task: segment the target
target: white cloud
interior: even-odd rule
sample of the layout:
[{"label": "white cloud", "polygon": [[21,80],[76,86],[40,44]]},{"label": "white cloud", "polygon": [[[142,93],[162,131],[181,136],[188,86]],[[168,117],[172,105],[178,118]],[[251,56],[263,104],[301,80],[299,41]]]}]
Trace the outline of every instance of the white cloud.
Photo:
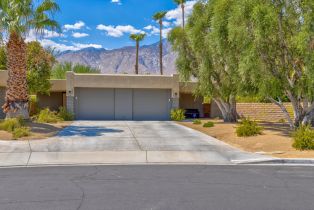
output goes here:
[{"label": "white cloud", "polygon": [[74,33],[72,33],[72,37],[76,38],[80,38],[89,36],[90,35],[86,33],[82,33],[76,32]]},{"label": "white cloud", "polygon": [[163,25],[166,27],[167,27],[171,26],[171,22],[165,21],[163,21]]},{"label": "white cloud", "polygon": [[[143,28],[143,29],[147,31],[148,31],[148,35],[159,35],[160,33],[160,28],[157,27],[152,25],[149,25]],[[162,34],[163,38],[166,38],[168,34],[172,28],[163,28]]]},{"label": "white cloud", "polygon": [[105,25],[101,24],[97,26],[98,31],[99,30],[106,31],[108,36],[115,37],[120,37],[126,34],[139,33],[144,33],[144,31],[137,29],[130,25],[117,25],[119,26]]},{"label": "white cloud", "polygon": [[111,0],[111,2],[119,5],[122,5],[121,0]]},{"label": "white cloud", "polygon": [[72,26],[71,24],[67,24],[63,26],[66,31],[69,30],[78,30],[85,26],[85,23],[83,21],[79,21],[74,24]]},{"label": "white cloud", "polygon": [[[71,45],[69,45],[58,43],[49,39],[40,39],[42,40],[38,40],[44,48],[50,47],[56,49],[56,50],[61,52],[70,50],[71,51],[77,51],[82,49],[91,47],[99,49],[100,48],[102,48],[102,45],[96,44],[90,44],[74,43]],[[28,39],[27,42],[29,42]]]},{"label": "white cloud", "polygon": [[35,40],[43,38],[45,39],[50,38],[65,37],[65,35],[63,34],[58,33],[54,31],[49,31],[51,30],[44,29],[40,31],[36,31],[33,29],[32,28],[26,36],[26,40],[27,42],[32,41],[37,41]]},{"label": "white cloud", "polygon": [[[174,20],[175,25],[181,25],[182,23],[182,11],[180,6],[179,6],[175,9],[171,10],[167,12],[166,17],[167,20],[172,21]],[[187,1],[185,6],[185,10],[186,18],[192,13],[194,4],[198,1],[196,0],[190,0],[192,1]]]},{"label": "white cloud", "polygon": [[102,45],[96,44],[88,44],[74,43],[74,46],[80,50],[81,49],[88,48],[92,47],[93,48],[99,49],[102,48]]}]

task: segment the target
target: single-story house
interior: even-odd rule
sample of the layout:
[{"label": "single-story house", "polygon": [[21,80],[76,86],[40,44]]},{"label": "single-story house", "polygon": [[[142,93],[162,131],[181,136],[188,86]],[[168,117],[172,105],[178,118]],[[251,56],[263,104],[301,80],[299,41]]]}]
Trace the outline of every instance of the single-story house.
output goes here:
[{"label": "single-story house", "polygon": [[[169,76],[163,75],[130,75],[124,74],[120,75],[114,74],[76,74],[72,72],[68,72],[65,80],[51,80],[52,85],[50,95],[38,94],[38,104],[41,109],[47,107],[52,110],[56,110],[61,106],[65,106],[70,111],[74,113],[77,120],[169,120],[171,109],[181,108],[184,109],[198,109],[201,117],[210,116],[210,108],[204,109],[203,99],[192,95],[197,84],[192,82],[186,83],[179,82],[179,75],[173,75]],[[7,77],[7,71],[0,71],[0,104],[4,104],[5,89]],[[0,110],[0,117],[3,118],[4,114]]]}]

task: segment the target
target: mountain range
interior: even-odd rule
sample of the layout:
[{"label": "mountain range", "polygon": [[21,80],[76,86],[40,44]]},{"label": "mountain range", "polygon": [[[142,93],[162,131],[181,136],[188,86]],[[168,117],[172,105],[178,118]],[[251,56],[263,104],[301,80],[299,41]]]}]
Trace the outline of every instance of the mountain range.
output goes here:
[{"label": "mountain range", "polygon": [[[120,74],[130,74],[134,73],[135,64],[136,56],[136,48],[131,46],[118,49],[111,50],[91,48],[87,48],[77,51],[67,51],[63,52],[57,56],[57,60],[61,63],[66,62],[70,62],[76,64],[81,64],[90,66],[99,69],[101,73]],[[155,43],[151,45],[145,45],[141,47],[139,51],[139,74],[151,74],[156,75],[160,73],[159,66],[159,43]],[[165,40],[163,42],[163,49],[164,75],[170,75],[176,73],[175,61],[177,56],[175,52],[172,51],[170,43]]]}]

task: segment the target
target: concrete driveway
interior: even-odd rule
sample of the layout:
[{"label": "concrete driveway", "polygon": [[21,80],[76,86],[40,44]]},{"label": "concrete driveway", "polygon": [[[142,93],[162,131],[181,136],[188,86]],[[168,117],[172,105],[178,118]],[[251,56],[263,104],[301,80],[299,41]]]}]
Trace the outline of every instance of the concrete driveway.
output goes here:
[{"label": "concrete driveway", "polygon": [[11,156],[17,153],[29,154],[24,157],[25,164],[66,164],[71,163],[75,164],[106,163],[193,163],[220,164],[230,164],[245,161],[270,159],[267,157],[241,151],[223,143],[216,139],[194,130],[180,125],[174,122],[129,121],[77,121],[62,131],[55,137],[49,139],[25,142],[0,142],[0,152],[6,153],[9,151]]}]

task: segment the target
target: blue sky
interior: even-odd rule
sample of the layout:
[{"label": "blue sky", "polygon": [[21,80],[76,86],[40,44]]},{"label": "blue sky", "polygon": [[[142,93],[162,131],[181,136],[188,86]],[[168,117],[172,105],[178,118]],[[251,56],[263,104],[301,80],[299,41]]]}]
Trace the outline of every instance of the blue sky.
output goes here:
[{"label": "blue sky", "polygon": [[[147,36],[145,40],[142,44],[150,44],[159,41],[159,34],[158,24],[152,20],[152,16],[155,12],[162,11],[169,11],[164,21],[165,24],[164,35],[173,27],[181,23],[181,9],[171,0],[56,0],[62,10],[55,15],[55,19],[59,22],[62,27],[62,33],[58,34],[48,31],[39,37],[31,31],[26,40],[30,41],[35,39],[39,41],[46,47],[50,46],[55,48],[60,51],[69,50],[77,50],[88,47],[112,49],[135,44],[129,38],[130,33],[141,33],[145,32]],[[189,0],[186,5],[187,15],[191,12],[192,7],[196,0]]]}]

